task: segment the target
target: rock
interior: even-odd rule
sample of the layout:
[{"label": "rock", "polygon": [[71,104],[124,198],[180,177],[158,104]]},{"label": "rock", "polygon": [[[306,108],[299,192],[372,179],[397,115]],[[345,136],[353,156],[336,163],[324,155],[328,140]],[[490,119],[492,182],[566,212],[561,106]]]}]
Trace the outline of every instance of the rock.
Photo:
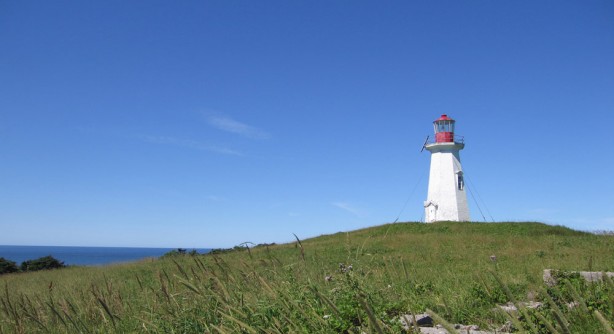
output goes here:
[{"label": "rock", "polygon": [[[533,309],[537,309],[542,307],[544,305],[540,302],[531,301],[529,302],[522,302],[521,305],[526,308]],[[498,305],[498,308],[502,309],[508,313],[510,313],[518,311],[517,307],[513,304],[513,303],[509,302],[507,304],[503,305]]]},{"label": "rock", "polygon": [[[604,273],[602,272],[594,272],[580,271],[579,274],[588,282],[595,282],[602,281]],[[614,278],[614,272],[607,272],[605,273],[609,278]]]},{"label": "rock", "polygon": [[[582,277],[588,282],[595,282],[602,281],[603,279],[604,272],[575,271],[566,271],[565,273],[571,274],[578,273]],[[543,276],[543,280],[547,286],[553,286],[558,283],[555,277],[551,274],[557,270],[549,269],[544,269]],[[614,278],[614,272],[605,272],[606,275],[611,278]]]},{"label": "rock", "polygon": [[579,306],[580,305],[579,302],[575,301],[573,301],[566,304],[566,305],[570,310],[575,308]]},{"label": "rock", "polygon": [[530,301],[522,304],[526,307],[530,309],[537,309],[542,307],[543,305],[544,304],[540,302]]},{"label": "rock", "polygon": [[500,327],[497,331],[501,333],[504,332],[511,332],[512,330],[512,323],[511,321],[507,321],[502,327]]},{"label": "rock", "polygon": [[414,315],[415,317],[415,322],[418,326],[419,327],[427,327],[433,326],[433,319],[426,313],[422,313],[424,314],[415,314],[417,315],[408,314],[402,315],[400,320],[402,324],[403,327],[407,330],[414,326]]},{"label": "rock", "polygon": [[[415,321],[418,325],[419,333],[428,334],[451,334],[439,324],[433,327],[433,319],[426,313],[415,315]],[[469,325],[457,324],[453,326],[458,330],[458,333],[467,334],[509,334],[501,331],[481,331],[477,325]],[[413,319],[414,315],[410,314],[405,314],[400,317],[400,320],[404,329],[408,331],[412,328],[414,323]]]},{"label": "rock", "polygon": [[[457,333],[464,334],[509,334],[509,332],[495,331],[485,331],[470,329],[472,328],[468,328],[466,329],[460,329],[455,333],[453,334],[459,334]],[[451,334],[445,329],[441,327],[420,327],[420,333],[425,334]]]},{"label": "rock", "polygon": [[472,332],[479,331],[479,326],[475,325],[468,325],[456,324],[455,327],[457,329],[464,333],[465,332]]},{"label": "rock", "polygon": [[556,281],[552,275],[552,270],[550,269],[544,269],[543,274],[543,279],[544,283],[548,286],[552,286],[556,285],[557,282]]},{"label": "rock", "polygon": [[448,334],[448,333],[445,329],[441,328],[427,327],[420,327],[420,333],[429,334]]},{"label": "rock", "polygon": [[[516,312],[517,310],[516,306],[515,305],[511,303],[508,303],[504,305],[497,305],[498,308],[503,310],[504,311],[508,313]],[[493,309],[496,310],[497,308]]]}]

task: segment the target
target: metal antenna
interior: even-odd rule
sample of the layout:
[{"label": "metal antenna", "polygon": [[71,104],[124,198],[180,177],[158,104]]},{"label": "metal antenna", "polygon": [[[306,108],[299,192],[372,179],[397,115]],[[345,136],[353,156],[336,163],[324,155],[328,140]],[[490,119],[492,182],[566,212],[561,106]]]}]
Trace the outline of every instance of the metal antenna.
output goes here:
[{"label": "metal antenna", "polygon": [[422,153],[426,146],[426,145],[428,142],[430,136],[431,135],[427,136],[422,147],[420,151]]}]

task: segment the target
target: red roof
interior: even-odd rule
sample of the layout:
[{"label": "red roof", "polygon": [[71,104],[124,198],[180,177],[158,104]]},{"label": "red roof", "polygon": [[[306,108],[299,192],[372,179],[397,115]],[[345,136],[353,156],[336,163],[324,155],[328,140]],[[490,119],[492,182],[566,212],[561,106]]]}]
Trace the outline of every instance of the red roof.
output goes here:
[{"label": "red roof", "polygon": [[448,120],[452,121],[454,120],[450,118],[446,115],[448,114],[442,114],[440,118],[434,121],[441,121]]}]

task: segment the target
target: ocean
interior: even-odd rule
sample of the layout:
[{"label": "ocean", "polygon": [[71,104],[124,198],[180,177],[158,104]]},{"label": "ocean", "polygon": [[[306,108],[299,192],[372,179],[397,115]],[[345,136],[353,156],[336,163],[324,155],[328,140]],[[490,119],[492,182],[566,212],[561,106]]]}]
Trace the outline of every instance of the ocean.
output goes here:
[{"label": "ocean", "polygon": [[[63,246],[14,246],[0,245],[0,257],[16,262],[18,266],[24,261],[31,260],[50,255],[67,265],[92,266],[97,266],[117,263],[138,261],[145,258],[158,257],[177,248],[142,248],[120,247],[85,247]],[[198,253],[206,253],[211,249],[196,249]],[[188,252],[192,250],[187,248]]]}]

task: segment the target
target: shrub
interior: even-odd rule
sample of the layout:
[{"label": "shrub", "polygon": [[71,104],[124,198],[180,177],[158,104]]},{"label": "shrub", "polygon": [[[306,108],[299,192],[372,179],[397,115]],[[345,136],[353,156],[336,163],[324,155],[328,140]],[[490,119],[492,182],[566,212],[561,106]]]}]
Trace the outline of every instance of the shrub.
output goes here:
[{"label": "shrub", "polygon": [[199,254],[196,249],[192,249],[192,250],[188,252],[187,249],[180,248],[176,248],[178,249],[172,250],[162,255],[162,258],[170,257],[181,256],[187,255],[194,256]]},{"label": "shrub", "polygon": [[19,271],[19,269],[14,261],[9,260],[2,257],[0,257],[0,275],[2,274],[11,273]]},{"label": "shrub", "polygon": [[53,269],[61,268],[65,267],[64,263],[56,259],[49,255],[49,256],[42,257],[37,259],[24,261],[21,265],[21,270],[25,272],[28,271],[33,271]]}]

